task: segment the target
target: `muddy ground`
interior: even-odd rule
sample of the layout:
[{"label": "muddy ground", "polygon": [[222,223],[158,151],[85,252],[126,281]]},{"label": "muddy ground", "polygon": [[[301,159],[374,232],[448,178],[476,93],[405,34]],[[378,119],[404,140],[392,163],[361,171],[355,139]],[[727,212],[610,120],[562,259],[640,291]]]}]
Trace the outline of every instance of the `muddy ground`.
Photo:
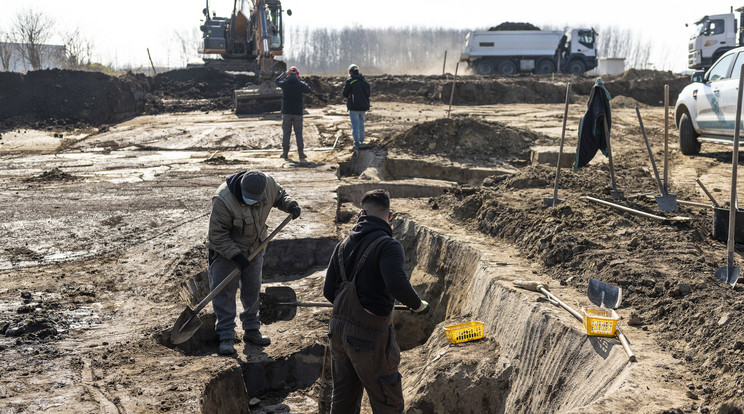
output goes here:
[{"label": "muddy ground", "polygon": [[[0,412],[326,412],[329,399],[329,358],[324,344],[329,311],[319,308],[301,309],[293,320],[264,325],[274,344],[264,349],[238,343],[239,358],[217,357],[209,306],[203,313],[204,328],[188,343],[176,347],[168,341],[170,329],[204,275],[207,255],[204,248],[210,196],[227,174],[252,167],[271,173],[303,205],[303,217],[287,226],[266,252],[265,283],[291,285],[303,300],[321,300],[322,273],[331,249],[352,224],[354,190],[381,185],[393,191],[396,233],[404,242],[414,285],[432,303],[433,313],[422,320],[401,314],[396,331],[404,349],[402,369],[408,412],[708,412],[735,413],[744,408],[744,303],[742,287],[730,288],[712,276],[725,262],[726,244],[712,237],[712,209],[684,204],[676,214],[659,213],[655,200],[639,196],[622,204],[665,217],[684,216],[686,221],[648,219],[589,202],[584,195],[610,199],[608,163],[601,155],[578,173],[562,168],[558,207],[542,207],[542,198],[552,195],[555,167],[530,163],[532,145],[557,145],[560,137],[566,81],[574,85],[565,142],[573,147],[592,77],[465,78],[458,86],[451,119],[445,119],[449,97],[446,77],[374,77],[373,88],[380,96],[368,115],[368,145],[352,154],[348,116],[336,94],[343,78],[305,77],[315,87],[304,122],[309,162],[280,160],[280,115],[233,116],[223,93],[240,82],[207,72],[191,77],[180,71],[149,78],[129,74],[81,90],[79,73],[44,71],[14,78],[11,96],[24,102],[15,113],[2,105],[4,127],[0,141],[0,178],[3,238],[0,247],[0,352],[4,362],[0,383]],[[628,196],[655,192],[656,185],[633,107],[639,103],[657,163],[663,166],[664,110],[658,106],[665,82],[671,85],[673,99],[686,81],[665,73],[631,72],[605,80],[613,99],[613,147],[618,186]],[[508,290],[470,302],[484,294],[467,275],[485,263],[481,255],[491,257],[489,273],[509,287],[513,278],[549,281],[552,292],[577,309],[587,305],[586,281],[590,276],[622,287],[621,325],[639,359],[629,364],[616,340],[586,340],[580,323],[533,293]],[[699,177],[721,204],[730,198],[731,148],[704,145],[700,156],[688,157],[678,152],[675,128],[670,129],[669,185],[679,200],[711,204],[694,180]],[[505,303],[504,294],[550,315],[534,330],[551,332],[544,345],[519,355],[498,332],[488,332],[484,340],[449,346],[441,332],[442,326],[480,318],[491,328],[517,308],[481,309],[489,303]],[[530,387],[518,375],[543,357],[553,365]],[[84,97],[79,105],[60,90],[83,96],[126,96],[102,109]],[[54,83],[57,93],[44,93],[33,77]],[[604,383],[570,382],[604,373]],[[583,346],[576,356],[554,353],[574,346]],[[279,211],[270,217],[271,228],[285,217]],[[571,377],[560,372],[587,369]]]}]

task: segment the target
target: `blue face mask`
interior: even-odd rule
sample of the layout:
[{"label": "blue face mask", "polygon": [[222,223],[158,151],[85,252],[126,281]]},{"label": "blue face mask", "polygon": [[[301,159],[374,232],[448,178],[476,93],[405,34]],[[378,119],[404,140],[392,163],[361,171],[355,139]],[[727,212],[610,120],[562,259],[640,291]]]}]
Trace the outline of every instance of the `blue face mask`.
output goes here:
[{"label": "blue face mask", "polygon": [[243,200],[245,204],[249,205],[253,205],[257,203],[259,201],[251,199],[244,197],[243,195]]}]

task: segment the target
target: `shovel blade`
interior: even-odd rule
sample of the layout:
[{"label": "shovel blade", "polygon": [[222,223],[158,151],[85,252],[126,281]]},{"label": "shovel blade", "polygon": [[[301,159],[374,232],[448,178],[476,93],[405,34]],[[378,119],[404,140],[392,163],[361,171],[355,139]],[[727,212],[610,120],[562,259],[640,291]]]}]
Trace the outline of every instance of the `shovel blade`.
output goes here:
[{"label": "shovel blade", "polygon": [[716,271],[715,276],[720,280],[734,287],[740,275],[741,271],[738,266],[733,266],[732,265],[730,275],[728,269],[729,268],[727,265],[720,268]]},{"label": "shovel blade", "polygon": [[259,312],[259,319],[262,324],[269,324],[278,321],[287,321],[292,320],[296,316],[297,306],[293,305],[287,305],[287,303],[296,303],[296,293],[290,286],[273,286],[265,288],[265,293],[261,293]]},{"label": "shovel blade", "polygon": [[602,307],[602,306],[614,309],[619,306],[622,300],[622,288],[591,278],[588,279],[587,296],[594,305]]},{"label": "shovel blade", "polygon": [[188,305],[185,310],[180,315],[171,331],[170,339],[173,344],[180,344],[187,341],[189,339],[197,332],[202,325],[202,323],[198,316]]},{"label": "shovel blade", "polygon": [[667,196],[656,196],[655,198],[659,208],[663,212],[669,212],[678,211],[678,205],[676,195],[670,194],[665,195]]},{"label": "shovel blade", "polygon": [[560,198],[556,197],[557,198],[549,197],[544,197],[543,200],[543,207],[549,207],[560,204],[564,200]]}]

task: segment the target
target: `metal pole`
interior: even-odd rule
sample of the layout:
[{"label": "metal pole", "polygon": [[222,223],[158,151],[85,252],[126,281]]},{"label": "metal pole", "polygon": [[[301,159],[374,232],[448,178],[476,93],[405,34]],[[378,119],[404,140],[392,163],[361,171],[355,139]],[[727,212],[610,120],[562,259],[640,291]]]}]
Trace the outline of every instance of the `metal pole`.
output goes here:
[{"label": "metal pole", "polygon": [[734,144],[732,158],[732,175],[731,194],[729,218],[729,223],[727,249],[727,276],[730,277],[733,273],[733,260],[735,244],[735,219],[738,208],[736,183],[737,183],[738,154],[739,150],[740,129],[741,119],[742,98],[744,79],[744,64],[741,68],[737,104],[736,123],[735,127]]},{"label": "metal pole", "polygon": [[443,66],[443,75],[445,75],[446,71],[446,66],[447,54],[447,50],[445,50]]},{"label": "metal pole", "polygon": [[561,165],[561,159],[564,146],[565,133],[566,129],[568,108],[569,106],[570,89],[571,85],[569,81],[566,87],[566,91],[564,113],[563,117],[562,132],[557,160],[557,167],[554,188],[552,206],[556,206],[558,198],[557,196],[559,181]]},{"label": "metal pole", "polygon": [[664,154],[664,194],[668,194],[669,191],[668,186],[668,132],[669,128],[668,124],[669,112],[669,84],[664,85],[664,94],[665,116],[665,131]]},{"label": "metal pole", "polygon": [[614,166],[611,147],[611,141],[609,133],[609,130],[607,122],[607,118],[606,114],[603,118],[603,124],[606,140],[607,150],[608,154],[609,166],[611,178],[611,185],[612,189],[615,194],[619,194],[616,184]]},{"label": "metal pole", "polygon": [[450,99],[449,106],[447,113],[447,118],[450,118],[451,109],[453,101],[454,94],[457,76],[459,65],[459,60],[456,65],[456,68],[453,81]]}]

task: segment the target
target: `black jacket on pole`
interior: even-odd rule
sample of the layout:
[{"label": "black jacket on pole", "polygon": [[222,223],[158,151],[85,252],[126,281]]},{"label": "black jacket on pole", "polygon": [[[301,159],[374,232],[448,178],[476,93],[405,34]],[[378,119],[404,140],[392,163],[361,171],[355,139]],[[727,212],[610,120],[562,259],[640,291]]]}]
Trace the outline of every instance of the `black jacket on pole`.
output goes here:
[{"label": "black jacket on pole", "polygon": [[607,139],[604,128],[604,119],[607,118],[607,132],[611,133],[611,111],[609,101],[611,98],[609,93],[605,88],[601,78],[598,78],[591,90],[587,106],[587,110],[585,114],[582,118],[579,125],[579,137],[573,170],[576,171],[585,166],[591,161],[598,150],[601,150],[604,155],[607,156]]}]

